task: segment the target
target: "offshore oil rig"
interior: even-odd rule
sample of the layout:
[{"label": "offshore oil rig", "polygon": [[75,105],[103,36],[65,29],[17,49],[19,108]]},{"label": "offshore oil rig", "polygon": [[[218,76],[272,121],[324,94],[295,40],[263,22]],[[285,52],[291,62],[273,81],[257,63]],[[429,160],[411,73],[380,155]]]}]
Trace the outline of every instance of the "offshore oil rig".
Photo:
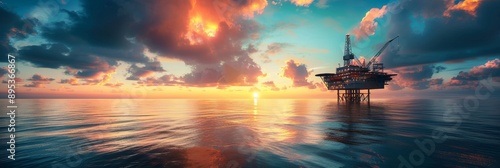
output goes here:
[{"label": "offshore oil rig", "polygon": [[[328,90],[337,90],[337,98],[338,102],[355,102],[357,103],[365,101],[370,102],[370,89],[383,89],[387,82],[392,80],[392,76],[396,76],[396,74],[391,74],[385,73],[383,63],[377,62],[377,59],[392,41],[399,37],[398,36],[386,42],[382,48],[372,57],[368,63],[362,62],[352,53],[350,38],[350,35],[346,35],[343,60],[344,60],[344,66],[336,69],[336,73],[324,73],[315,75],[322,79]],[[362,92],[362,90],[367,90],[367,92]]]}]

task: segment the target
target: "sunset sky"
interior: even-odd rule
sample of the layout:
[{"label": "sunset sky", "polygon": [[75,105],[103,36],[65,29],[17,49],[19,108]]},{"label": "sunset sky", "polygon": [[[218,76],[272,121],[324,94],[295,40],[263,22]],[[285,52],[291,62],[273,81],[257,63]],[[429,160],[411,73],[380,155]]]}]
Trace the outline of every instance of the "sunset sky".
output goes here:
[{"label": "sunset sky", "polygon": [[[353,53],[360,58],[371,58],[387,40],[400,35],[385,51],[380,58],[388,71],[399,75],[383,90],[378,90],[374,93],[379,97],[397,96],[404,97],[472,90],[478,85],[478,79],[484,79],[491,75],[497,82],[500,77],[500,1],[493,0],[269,0],[60,0],[0,0],[0,55],[5,58],[0,60],[0,74],[5,82],[7,78],[7,53],[16,56],[18,75],[16,91],[20,97],[41,98],[251,98],[256,91],[261,98],[335,98],[314,74],[333,72],[342,62],[345,34],[352,34]],[[2,87],[0,91],[5,94],[7,87]]]}]

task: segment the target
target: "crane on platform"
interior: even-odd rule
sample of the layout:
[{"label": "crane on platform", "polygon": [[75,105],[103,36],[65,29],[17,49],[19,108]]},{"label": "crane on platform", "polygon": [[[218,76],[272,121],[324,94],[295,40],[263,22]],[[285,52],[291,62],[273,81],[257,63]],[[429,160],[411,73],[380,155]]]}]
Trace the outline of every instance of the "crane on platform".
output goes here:
[{"label": "crane on platform", "polygon": [[368,68],[369,69],[371,65],[375,63],[377,59],[381,54],[388,46],[389,44],[397,38],[400,36],[396,36],[396,37],[392,39],[385,43],[383,47],[375,54],[377,55],[374,55],[366,65],[364,68]]}]

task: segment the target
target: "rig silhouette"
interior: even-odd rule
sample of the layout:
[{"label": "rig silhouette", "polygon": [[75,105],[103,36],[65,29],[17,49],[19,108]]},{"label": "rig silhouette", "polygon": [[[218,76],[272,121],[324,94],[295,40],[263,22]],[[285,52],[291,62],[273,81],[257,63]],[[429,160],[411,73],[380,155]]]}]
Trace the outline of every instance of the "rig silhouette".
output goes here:
[{"label": "rig silhouette", "polygon": [[[361,63],[352,52],[350,39],[350,35],[346,35],[343,60],[344,60],[344,66],[336,69],[336,73],[324,73],[314,75],[321,78],[328,90],[337,90],[337,98],[338,102],[361,102],[366,101],[370,102],[370,89],[383,89],[387,82],[392,80],[392,76],[396,76],[396,74],[391,74],[385,73],[383,63],[377,62],[377,59],[390,43],[400,36],[398,36],[386,42],[382,48],[371,58],[369,62],[365,64],[365,62]],[[367,92],[362,92],[362,90],[367,90]],[[354,59],[355,65],[353,62]]]}]

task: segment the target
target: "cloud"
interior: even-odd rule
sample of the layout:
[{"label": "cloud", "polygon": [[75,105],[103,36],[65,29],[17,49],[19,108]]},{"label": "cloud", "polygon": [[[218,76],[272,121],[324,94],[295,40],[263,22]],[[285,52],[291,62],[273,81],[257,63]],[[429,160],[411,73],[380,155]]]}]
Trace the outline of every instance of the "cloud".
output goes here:
[{"label": "cloud", "polygon": [[6,67],[1,67],[0,70],[0,78],[3,78],[3,76],[9,73],[8,68]]},{"label": "cloud", "polygon": [[321,8],[328,8],[329,7],[328,2],[328,0],[319,0],[315,5],[316,7]]},{"label": "cloud", "polygon": [[439,73],[447,69],[446,67],[440,66],[435,66],[435,68],[436,72],[434,73]]},{"label": "cloud", "polygon": [[447,86],[453,87],[468,88],[474,88],[478,86],[479,84],[479,80],[486,79],[491,76],[495,81],[500,81],[499,79],[500,75],[500,59],[496,58],[496,59],[489,61],[487,61],[484,65],[476,66],[471,69],[468,71],[460,71],[458,75],[454,77],[452,77],[450,81],[444,84]]},{"label": "cloud", "polygon": [[293,29],[298,27],[298,25],[294,23],[280,21],[270,26],[269,27],[270,30],[268,31],[273,31],[284,30]]},{"label": "cloud", "polygon": [[84,82],[85,83],[80,83],[80,85],[101,85],[105,86],[111,83],[109,83],[109,82],[111,78],[111,74],[105,74],[101,77],[103,78],[86,79],[80,80]]},{"label": "cloud", "polygon": [[74,86],[81,85],[97,85],[114,87],[118,87],[124,84],[122,83],[108,83],[110,82],[112,77],[111,77],[115,72],[116,71],[112,71],[107,73],[102,73],[102,74],[96,77],[92,78],[75,78],[65,79],[61,79],[59,83],[62,84],[69,84]]},{"label": "cloud", "polygon": [[26,87],[30,87],[43,88],[45,84],[49,84],[56,79],[46,77],[38,74],[35,74],[30,78],[26,80],[31,81],[31,82],[32,83],[23,85]]},{"label": "cloud", "polygon": [[265,81],[267,82],[263,82],[262,85],[267,88],[271,89],[273,91],[278,91],[280,90],[275,84],[273,81]]},{"label": "cloud", "polygon": [[[253,18],[255,14],[261,14],[265,8],[268,4],[267,0],[245,0],[241,1],[227,0],[196,0],[192,2],[194,2],[195,6],[194,10],[207,10],[203,13],[207,14],[214,11],[219,15],[224,17],[230,21],[232,20],[231,18],[236,16],[242,16],[246,18]],[[214,7],[214,10],[209,8]]]},{"label": "cloud", "polygon": [[306,65],[304,64],[296,63],[293,59],[286,61],[286,66],[282,67],[282,75],[287,78],[291,79],[293,82],[293,86],[296,87],[307,87],[310,89],[315,89],[317,85],[313,85],[315,84],[306,80],[312,72],[313,71],[308,71]]},{"label": "cloud", "polygon": [[378,23],[374,20],[382,17],[387,13],[388,9],[386,5],[385,5],[381,8],[374,8],[370,9],[362,19],[358,26],[351,30],[352,34],[356,37],[357,40],[363,39],[375,34],[375,31],[378,25]]},{"label": "cloud", "polygon": [[306,6],[306,7],[313,3],[314,0],[290,0],[291,2],[297,6]]},{"label": "cloud", "polygon": [[[146,13],[150,22],[140,23],[140,29],[136,40],[145,44],[151,52],[154,52],[162,56],[181,60],[191,67],[191,72],[183,77],[187,85],[195,86],[214,86],[220,83],[235,85],[245,85],[257,83],[256,77],[263,75],[258,65],[248,56],[252,52],[250,44],[246,49],[243,45],[243,41],[250,39],[256,33],[261,29],[260,25],[252,20],[241,19],[252,17],[256,13],[260,13],[267,4],[266,0],[236,1],[199,1],[195,4],[190,4],[186,1],[180,1],[176,3],[172,1],[159,1],[149,5]],[[165,10],[166,7],[172,10]]]},{"label": "cloud", "polygon": [[64,72],[69,75],[73,75],[78,78],[97,78],[105,74],[109,73],[114,72],[117,65],[117,61],[111,61],[104,58],[92,55],[88,55],[77,51],[72,51],[64,45],[60,44],[55,44],[51,45],[47,44],[43,44],[41,45],[35,45],[23,47],[19,50],[19,58],[25,61],[30,62],[33,66],[37,67],[58,69],[59,68],[64,68],[68,69]]},{"label": "cloud", "polygon": [[184,75],[183,78],[186,85],[193,86],[200,86],[204,87],[209,86],[228,85],[239,86],[247,86],[252,85],[258,82],[257,78],[260,76],[266,76],[262,72],[259,65],[254,62],[253,59],[247,55],[243,57],[237,57],[233,60],[218,64],[203,64],[192,66],[191,73]]},{"label": "cloud", "polygon": [[[315,1],[313,0],[273,0],[270,2],[274,5],[278,5],[282,6],[284,2],[289,2],[295,5],[296,6],[300,6],[307,7]],[[325,2],[322,2],[325,0],[319,0],[321,1],[316,4],[318,5],[319,3],[319,6],[324,7],[321,5],[325,5]]]},{"label": "cloud", "polygon": [[[155,2],[147,5],[146,18],[140,19],[144,21],[139,23],[137,35],[137,41],[141,42],[147,46],[150,51],[166,57],[178,59],[184,61],[187,65],[208,64],[218,63],[225,61],[231,60],[235,57],[245,57],[246,53],[243,49],[242,42],[249,38],[260,30],[260,25],[252,20],[240,19],[243,17],[249,17],[254,15],[252,13],[258,12],[260,7],[268,3],[265,1],[217,1],[217,3],[223,3],[228,5],[222,9],[217,5],[213,5],[214,1],[196,1],[196,4],[191,4],[187,1],[174,0],[172,1],[153,1]],[[256,9],[251,11],[251,5],[256,5]],[[222,10],[223,14],[218,14]]]},{"label": "cloud", "polygon": [[395,80],[389,82],[388,89],[393,90],[399,90],[405,88],[410,88],[416,90],[420,90],[427,89],[433,86],[437,88],[443,84],[443,78],[432,78],[433,74],[438,72],[444,68],[441,66],[427,65],[418,65],[416,66],[411,66],[392,69],[389,71],[398,75],[392,78]]},{"label": "cloud", "polygon": [[[53,43],[60,43],[65,45],[71,49],[71,53],[76,55],[87,56],[96,56],[104,58],[110,61],[141,62],[146,62],[150,60],[143,54],[144,48],[141,44],[135,43],[132,39],[134,38],[132,33],[135,31],[138,23],[136,15],[139,13],[135,12],[123,13],[124,6],[116,3],[118,1],[94,1],[84,0],[82,3],[82,11],[74,11],[62,10],[61,15],[66,15],[69,17],[64,21],[57,21],[53,23],[41,26],[41,36]],[[137,11],[141,10],[139,5]]]},{"label": "cloud", "polygon": [[28,62],[37,67],[59,69],[61,68],[66,69],[65,74],[72,75],[77,78],[92,79],[102,78],[108,74],[113,73],[118,65],[118,61],[123,61],[133,63],[144,63],[150,61],[143,53],[144,49],[141,45],[132,43],[128,38],[128,29],[131,29],[134,21],[132,14],[124,14],[118,15],[118,12],[121,7],[112,1],[101,2],[89,1],[82,1],[82,11],[77,12],[73,11],[64,10],[59,14],[68,16],[68,21],[57,21],[41,26],[40,31],[40,35],[49,41],[45,44],[25,46],[20,48],[18,52],[20,60]]},{"label": "cloud", "polygon": [[[389,7],[388,15],[390,19],[384,29],[387,30],[387,38],[392,38],[398,35],[401,37],[396,41],[397,45],[390,45],[387,51],[381,55],[381,61],[389,68],[445,62],[449,63],[482,57],[495,56],[500,54],[500,22],[497,21],[500,14],[500,1],[478,1],[477,7],[474,7],[475,15],[461,9],[449,10],[454,1],[447,0],[425,1],[418,1],[402,0],[397,3]],[[448,12],[447,16],[442,16]]]},{"label": "cloud", "polygon": [[[247,0],[243,1],[221,0],[173,0],[165,1],[157,0],[147,1],[133,0],[124,2],[120,1],[101,1],[83,0],[81,11],[62,10],[62,14],[67,15],[67,20],[55,22],[42,26],[40,34],[50,42],[46,44],[27,46],[20,49],[21,59],[30,63],[37,67],[43,67],[56,69],[65,68],[68,75],[72,75],[77,78],[84,78],[91,83],[96,79],[113,72],[121,61],[131,63],[128,79],[135,80],[147,77],[156,72],[165,72],[159,63],[150,61],[143,53],[145,49],[160,56],[181,60],[193,70],[185,76],[186,84],[203,86],[216,85],[222,81],[227,84],[244,85],[256,84],[258,76],[264,75],[258,65],[248,56],[256,50],[248,41],[258,36],[261,26],[253,20],[248,20],[256,14],[262,13],[267,4],[267,0]],[[227,70],[236,70],[233,73]],[[212,77],[216,79],[207,79]]]},{"label": "cloud", "polygon": [[122,83],[113,83],[115,84],[111,83],[107,83],[103,86],[113,87],[111,88],[117,88],[122,86],[124,84]]},{"label": "cloud", "polygon": [[58,83],[64,84],[77,85],[79,85],[79,80],[76,78],[72,78],[70,79],[60,79],[62,80]]},{"label": "cloud", "polygon": [[[11,38],[17,39],[21,39],[26,38],[28,35],[36,33],[34,27],[35,27],[37,22],[35,19],[22,19],[16,14],[6,10],[2,7],[0,7],[0,55],[5,56],[10,53],[14,53],[16,50],[10,43]],[[7,62],[7,59],[1,59],[0,62]]]},{"label": "cloud", "polygon": [[257,92],[262,91],[260,89],[254,86],[255,87],[252,87],[247,91],[252,92]]},{"label": "cloud", "polygon": [[270,58],[268,57],[275,55],[279,53],[283,50],[283,48],[291,46],[290,44],[286,43],[272,43],[268,45],[267,48],[261,56],[264,60],[264,63],[267,63],[271,62]]},{"label": "cloud", "polygon": [[149,77],[143,80],[138,81],[138,84],[145,86],[168,86],[179,85],[183,83],[181,78],[177,77],[173,75],[164,75],[158,78],[150,77]]},{"label": "cloud", "polygon": [[[17,78],[14,78],[15,83],[18,84],[23,82],[24,81],[20,78],[16,77]],[[8,83],[8,80],[2,80],[2,83]]]},{"label": "cloud", "polygon": [[157,72],[164,72],[167,70],[164,70],[161,66],[160,62],[157,60],[153,60],[155,61],[145,63],[145,65],[141,67],[140,68],[137,64],[133,64],[129,67],[128,72],[131,73],[131,76],[127,77],[127,80],[138,80],[141,78],[147,77],[152,75]]},{"label": "cloud", "polygon": [[281,52],[284,47],[287,47],[291,45],[287,43],[272,43],[267,46],[267,51],[266,49],[265,53],[273,55],[278,53]]},{"label": "cloud", "polygon": [[49,82],[55,80],[52,78],[48,78],[41,75],[36,74],[34,75],[29,79],[28,79],[29,81],[40,82]]},{"label": "cloud", "polygon": [[454,2],[455,1],[449,1],[448,10],[447,8],[443,15],[447,17],[451,17],[451,12],[456,11],[463,11],[473,16],[476,16],[476,11],[481,1],[482,0],[464,0],[455,5]]}]

